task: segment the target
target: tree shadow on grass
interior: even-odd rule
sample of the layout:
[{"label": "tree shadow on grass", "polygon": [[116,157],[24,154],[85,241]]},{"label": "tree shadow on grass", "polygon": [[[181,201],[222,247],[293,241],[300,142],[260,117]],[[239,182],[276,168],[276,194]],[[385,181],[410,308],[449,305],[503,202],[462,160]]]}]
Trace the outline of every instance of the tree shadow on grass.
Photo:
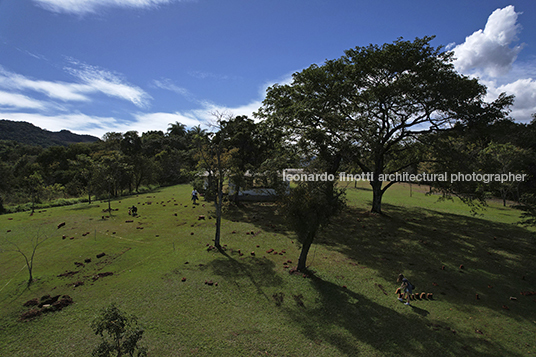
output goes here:
[{"label": "tree shadow on grass", "polygon": [[478,218],[417,208],[406,208],[384,204],[384,209],[389,212],[389,216],[377,215],[351,208],[333,221],[333,225],[323,233],[315,242],[339,251],[353,261],[375,270],[385,279],[394,283],[399,272],[405,272],[419,292],[433,293],[437,297],[459,305],[484,306],[518,319],[528,320],[527,311],[536,312],[535,308],[527,304],[505,310],[503,305],[512,307],[510,297],[517,297],[520,303],[528,298],[519,294],[523,291],[534,290],[536,278],[532,272],[536,270],[536,247],[528,230],[514,225],[494,222]]},{"label": "tree shadow on grass", "polygon": [[[282,307],[289,317],[299,324],[302,334],[318,344],[326,343],[338,349],[342,354],[352,356],[360,354],[360,347],[368,348],[362,344],[367,344],[387,356],[403,355],[408,356],[412,355],[465,356],[519,356],[509,351],[504,351],[500,345],[493,345],[493,353],[479,351],[488,349],[491,342],[475,337],[464,336],[445,324],[441,325],[428,322],[422,317],[428,314],[425,309],[407,307],[413,314],[402,314],[391,308],[386,307],[350,290],[312,275],[311,284],[320,296],[320,302],[310,305],[306,302],[302,308]],[[397,303],[394,298],[393,304]]]},{"label": "tree shadow on grass", "polygon": [[282,285],[283,281],[281,277],[275,272],[275,263],[271,260],[264,257],[239,257],[237,259],[223,250],[221,250],[222,258],[213,259],[201,268],[206,269],[210,269],[214,274],[225,277],[227,281],[231,281],[235,286],[240,287],[244,281],[254,286],[258,294],[264,296],[269,302],[271,298],[267,296],[263,289],[265,287],[273,287]]},{"label": "tree shadow on grass", "polygon": [[[389,215],[378,215],[352,206],[332,220],[332,224],[320,233],[314,243],[339,252],[347,258],[335,264],[349,264],[374,270],[376,275],[393,282],[392,291],[397,287],[396,279],[399,272],[404,272],[417,287],[416,292],[433,293],[437,302],[446,301],[468,311],[484,306],[499,315],[529,323],[536,312],[530,296],[521,296],[519,292],[535,290],[536,278],[532,272],[536,270],[536,249],[531,232],[519,226],[421,208],[410,208],[384,204],[384,209]],[[476,336],[472,338],[455,333],[443,322],[433,325],[427,310],[411,307],[415,317],[408,317],[330,282],[314,278],[312,284],[322,297],[320,308],[286,309],[286,313],[301,326],[303,334],[313,341],[324,340],[348,355],[355,354],[355,343],[364,342],[388,355],[395,355],[402,351],[412,354],[463,355],[488,356],[517,355],[498,342]],[[257,221],[250,222],[264,230],[262,210],[256,212]],[[279,219],[280,226],[284,227],[282,217],[271,214],[271,219]],[[510,296],[517,296],[518,302],[511,302]]]},{"label": "tree shadow on grass", "polygon": [[241,222],[250,223],[267,232],[283,234],[286,235],[288,230],[283,218],[278,212],[277,205],[271,202],[241,202],[240,206],[232,206],[223,214],[223,218],[235,222]]}]

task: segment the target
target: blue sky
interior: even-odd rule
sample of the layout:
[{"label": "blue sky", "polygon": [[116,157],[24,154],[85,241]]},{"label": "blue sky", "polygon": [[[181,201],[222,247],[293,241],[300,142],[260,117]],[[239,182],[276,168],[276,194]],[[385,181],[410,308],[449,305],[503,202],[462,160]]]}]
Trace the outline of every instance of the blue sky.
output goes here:
[{"label": "blue sky", "polygon": [[391,42],[402,36],[406,40],[435,34],[434,44],[456,52],[456,67],[461,73],[478,77],[487,87],[490,101],[503,91],[517,96],[512,116],[516,121],[527,122],[536,111],[536,0],[506,1],[487,0],[440,1],[277,0],[0,0],[0,119],[26,121],[52,131],[64,129],[100,137],[107,132],[166,130],[170,123],[181,122],[190,127],[198,124],[205,125],[213,112],[251,116],[260,106],[267,87],[275,83],[288,83],[292,74],[313,64],[340,57],[348,48]]}]

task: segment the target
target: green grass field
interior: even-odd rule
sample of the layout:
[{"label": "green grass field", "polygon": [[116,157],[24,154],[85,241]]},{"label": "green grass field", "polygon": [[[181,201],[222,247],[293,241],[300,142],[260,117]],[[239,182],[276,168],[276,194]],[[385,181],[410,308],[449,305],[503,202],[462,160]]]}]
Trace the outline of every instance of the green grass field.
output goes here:
[{"label": "green grass field", "polygon": [[[189,200],[190,186],[176,186],[112,202],[113,216],[104,219],[107,203],[80,204],[42,210],[31,216],[27,212],[0,216],[0,356],[89,356],[100,339],[91,332],[90,323],[101,308],[115,302],[123,310],[136,315],[146,331],[141,343],[149,348],[150,356],[522,356],[536,355],[536,295],[523,295],[519,293],[536,290],[536,241],[532,231],[518,226],[519,211],[492,204],[474,217],[465,205],[455,201],[437,202],[437,197],[424,195],[416,185],[410,198],[408,186],[394,185],[384,196],[383,216],[369,214],[371,192],[364,184],[355,189],[352,184],[347,193],[349,208],[318,236],[309,254],[308,264],[314,275],[289,275],[287,266],[296,266],[299,250],[294,235],[286,230],[282,218],[272,204],[248,204],[226,213],[222,225],[222,244],[227,245],[224,254],[208,249],[214,235],[214,219],[208,219],[213,211],[210,204],[202,201],[194,208]],[[21,315],[29,310],[23,303],[47,294],[72,296],[74,303],[60,311],[47,313],[27,321],[20,321]],[[37,249],[34,271],[35,282],[27,288],[28,273],[22,256],[13,250],[7,241],[18,242],[25,250],[38,228],[51,237]],[[396,300],[396,277],[401,272],[408,276],[419,292],[433,293],[434,299],[416,300],[411,308]],[[128,206],[138,206],[139,217],[128,216]],[[70,276],[57,276],[70,271]]]}]

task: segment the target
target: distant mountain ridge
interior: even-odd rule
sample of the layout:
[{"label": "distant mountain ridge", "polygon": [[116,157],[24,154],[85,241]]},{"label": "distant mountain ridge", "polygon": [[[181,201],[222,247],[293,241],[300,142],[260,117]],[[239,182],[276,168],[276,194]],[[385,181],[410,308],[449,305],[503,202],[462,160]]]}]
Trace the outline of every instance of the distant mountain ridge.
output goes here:
[{"label": "distant mountain ridge", "polygon": [[0,119],[0,140],[10,140],[25,144],[45,147],[56,146],[67,146],[74,143],[89,143],[98,141],[99,138],[89,135],[83,135],[75,134],[67,130],[62,130],[58,132],[52,132],[38,127],[28,122],[5,120],[7,119]]}]

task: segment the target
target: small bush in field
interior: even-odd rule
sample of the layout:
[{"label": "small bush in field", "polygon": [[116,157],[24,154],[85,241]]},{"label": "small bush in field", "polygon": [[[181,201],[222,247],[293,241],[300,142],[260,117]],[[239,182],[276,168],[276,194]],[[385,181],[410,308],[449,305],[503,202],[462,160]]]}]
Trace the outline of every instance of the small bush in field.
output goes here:
[{"label": "small bush in field", "polygon": [[102,341],[93,351],[92,356],[99,357],[123,356],[138,357],[143,357],[147,356],[147,348],[136,345],[143,336],[144,330],[138,326],[136,317],[123,312],[113,303],[111,305],[103,309],[100,314],[94,320],[92,324],[92,328],[96,334],[102,336]]}]

